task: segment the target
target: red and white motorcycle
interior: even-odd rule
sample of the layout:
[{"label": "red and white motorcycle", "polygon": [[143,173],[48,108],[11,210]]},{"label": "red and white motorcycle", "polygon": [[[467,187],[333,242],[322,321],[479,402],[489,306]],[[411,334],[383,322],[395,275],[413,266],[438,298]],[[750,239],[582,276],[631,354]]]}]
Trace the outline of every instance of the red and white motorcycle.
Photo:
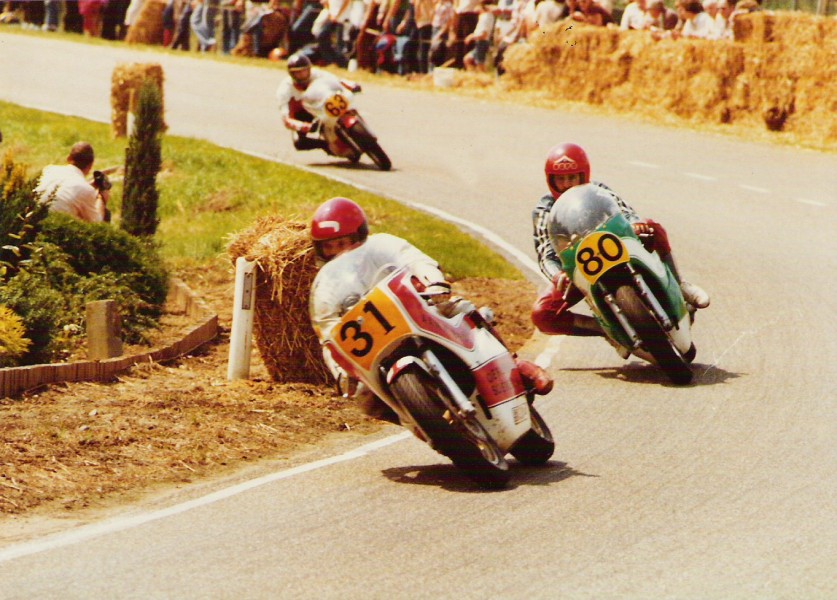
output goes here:
[{"label": "red and white motorcycle", "polygon": [[353,105],[353,93],[339,83],[328,78],[321,78],[313,81],[308,87],[302,97],[302,106],[316,118],[315,124],[321,138],[328,143],[328,154],[349,159],[354,162],[358,161],[363,154],[367,154],[379,169],[386,171],[391,169],[391,161],[378,142],[376,137]]},{"label": "red and white motorcycle", "polygon": [[545,464],[554,453],[554,442],[548,427],[532,404],[532,392],[525,387],[514,358],[480,311],[474,310],[447,318],[422,293],[423,287],[409,269],[391,267],[392,271],[379,279],[379,283],[362,297],[345,298],[343,304],[347,311],[329,333],[326,342],[336,362],[352,376],[362,382],[397,414],[402,425],[439,452],[449,458],[470,477],[485,487],[498,488],[506,485],[511,477],[505,456],[509,453],[525,465]]}]

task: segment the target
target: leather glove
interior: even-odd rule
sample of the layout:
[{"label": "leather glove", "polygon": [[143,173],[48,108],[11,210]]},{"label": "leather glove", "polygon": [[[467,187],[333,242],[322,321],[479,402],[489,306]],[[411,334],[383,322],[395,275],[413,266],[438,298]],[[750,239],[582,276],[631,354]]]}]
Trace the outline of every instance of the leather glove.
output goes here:
[{"label": "leather glove", "polygon": [[632,224],[633,229],[637,236],[652,236],[654,233],[654,228],[648,223],[644,221],[640,221]]}]

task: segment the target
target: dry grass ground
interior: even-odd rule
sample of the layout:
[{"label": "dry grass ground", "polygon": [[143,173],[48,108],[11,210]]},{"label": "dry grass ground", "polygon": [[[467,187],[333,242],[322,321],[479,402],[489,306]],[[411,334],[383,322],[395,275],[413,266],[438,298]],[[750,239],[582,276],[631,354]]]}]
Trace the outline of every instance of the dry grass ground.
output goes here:
[{"label": "dry grass ground", "polygon": [[[0,525],[17,516],[73,517],[139,498],[142,494],[226,475],[261,461],[282,459],[307,450],[327,437],[377,432],[382,425],[363,416],[350,401],[336,395],[330,387],[272,382],[255,351],[250,381],[226,382],[233,276],[227,263],[218,263],[214,269],[177,273],[219,315],[223,334],[196,354],[172,364],[146,364],[133,369],[109,384],[83,383],[55,386],[31,392],[20,399],[0,399],[0,516]],[[501,332],[512,347],[520,347],[533,333],[527,317],[534,290],[521,290],[522,281],[461,281],[456,286],[463,295],[496,309]],[[182,316],[168,315],[156,339],[157,346],[171,341],[189,327]]]}]

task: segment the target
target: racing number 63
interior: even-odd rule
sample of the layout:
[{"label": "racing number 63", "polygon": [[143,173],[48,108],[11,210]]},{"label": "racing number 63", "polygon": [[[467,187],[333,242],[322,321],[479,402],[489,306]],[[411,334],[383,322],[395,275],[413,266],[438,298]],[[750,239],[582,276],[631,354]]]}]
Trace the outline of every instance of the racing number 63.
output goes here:
[{"label": "racing number 63", "polygon": [[593,283],[603,274],[617,264],[628,262],[629,257],[619,237],[609,232],[588,236],[580,245],[575,257],[584,277]]},{"label": "racing number 63", "polygon": [[325,102],[325,110],[330,114],[335,117],[342,115],[346,111],[348,104],[344,96],[338,93],[334,95]]}]

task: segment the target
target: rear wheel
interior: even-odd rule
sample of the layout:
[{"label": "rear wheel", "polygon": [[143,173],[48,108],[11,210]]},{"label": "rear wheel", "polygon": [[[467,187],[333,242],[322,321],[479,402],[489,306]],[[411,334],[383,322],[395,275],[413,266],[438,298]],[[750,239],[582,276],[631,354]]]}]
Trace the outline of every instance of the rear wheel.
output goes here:
[{"label": "rear wheel", "polygon": [[666,333],[641,300],[634,288],[628,285],[622,285],[616,291],[615,298],[616,302],[635,329],[644,347],[654,358],[659,366],[673,383],[680,384],[687,384],[692,380],[693,374],[688,363],[673,346]]},{"label": "rear wheel", "polygon": [[446,405],[441,396],[444,392],[428,373],[417,367],[411,367],[400,374],[392,384],[393,392],[429,438],[433,448],[450,459],[472,479],[484,487],[501,488],[507,484],[510,477],[509,466],[498,446],[474,416],[452,423],[445,418]]},{"label": "rear wheel", "polygon": [[367,129],[359,119],[350,129],[349,133],[360,148],[368,155],[378,168],[384,171],[389,171],[391,168],[391,161],[372,134]]},{"label": "rear wheel", "polygon": [[534,406],[530,406],[530,412],[532,428],[515,443],[510,452],[519,462],[528,465],[543,465],[552,457],[555,447],[554,439],[548,427]]}]

